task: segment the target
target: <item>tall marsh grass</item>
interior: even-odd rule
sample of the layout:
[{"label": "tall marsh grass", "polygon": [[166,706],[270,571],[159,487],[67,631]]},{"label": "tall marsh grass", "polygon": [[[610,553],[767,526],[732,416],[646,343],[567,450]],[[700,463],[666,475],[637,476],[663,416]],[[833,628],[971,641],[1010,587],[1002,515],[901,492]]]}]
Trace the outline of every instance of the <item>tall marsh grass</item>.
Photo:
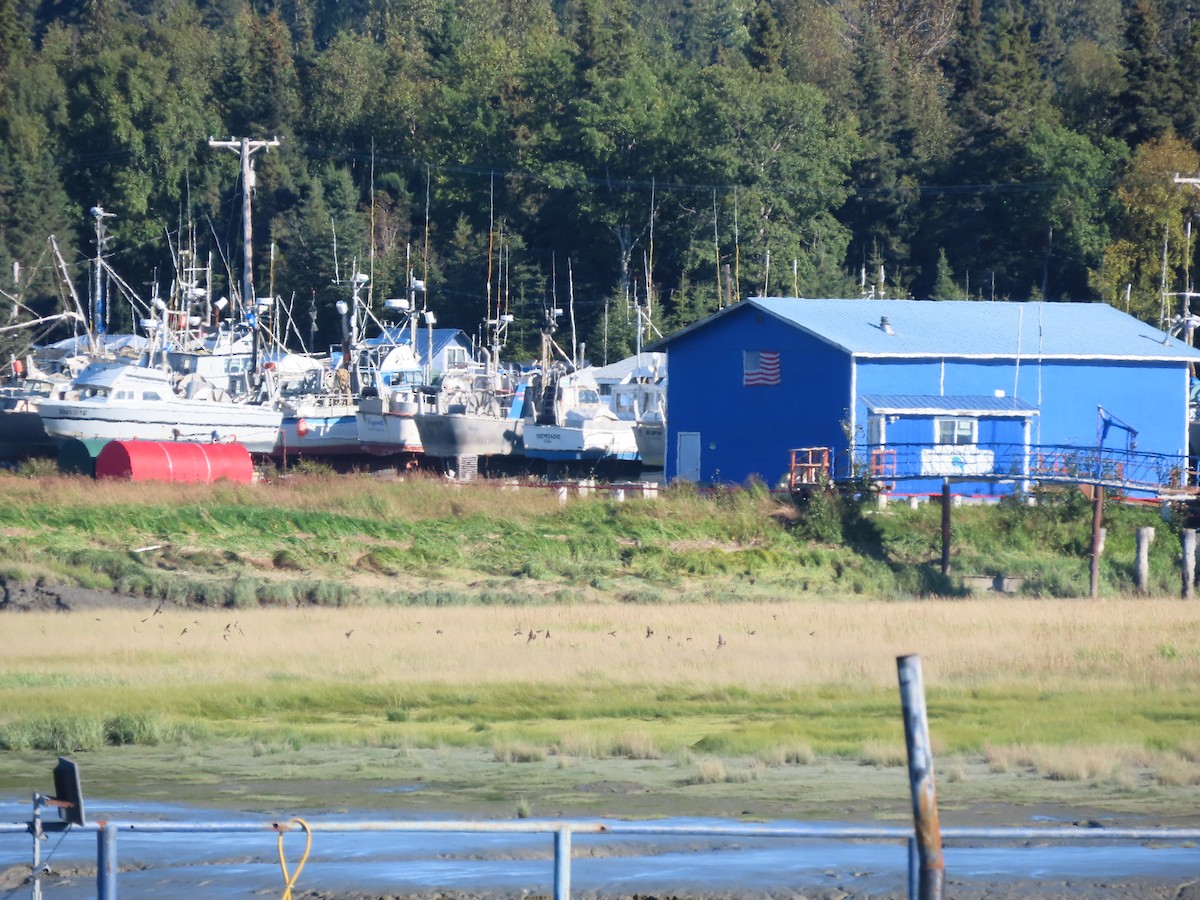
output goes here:
[{"label": "tall marsh grass", "polygon": [[12,748],[171,743],[191,734],[282,744],[292,740],[343,745],[496,748],[500,756],[523,757],[525,745],[564,758],[653,760],[684,750],[712,757],[758,759],[764,767],[810,763],[817,755],[839,755],[890,767],[903,757],[903,738],[897,704],[895,657],[916,651],[923,659],[931,723],[939,754],[987,753],[991,768],[1011,772],[1023,766],[1048,779],[1102,778],[1098,762],[1013,756],[1015,747],[1111,746],[1136,733],[1141,744],[1174,760],[1161,777],[1179,782],[1200,756],[1200,718],[1190,686],[1200,681],[1200,625],[1187,603],[1155,600],[1105,601],[1095,604],[1010,600],[943,603],[862,601],[634,606],[578,603],[543,606],[458,606],[203,610],[172,605],[87,613],[30,613],[6,616],[6,655],[0,667],[0,741]]}]

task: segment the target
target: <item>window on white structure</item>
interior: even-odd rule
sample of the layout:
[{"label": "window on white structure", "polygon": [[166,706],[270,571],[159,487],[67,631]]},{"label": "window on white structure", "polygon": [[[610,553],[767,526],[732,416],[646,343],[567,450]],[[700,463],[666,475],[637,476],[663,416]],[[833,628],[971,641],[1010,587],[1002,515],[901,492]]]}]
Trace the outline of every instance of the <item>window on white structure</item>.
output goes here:
[{"label": "window on white structure", "polygon": [[977,443],[978,423],[976,419],[956,417],[954,418],[943,418],[935,420],[935,444],[973,444]]},{"label": "window on white structure", "polygon": [[455,368],[466,367],[468,360],[467,352],[465,348],[454,347],[447,349],[446,354],[447,368]]}]

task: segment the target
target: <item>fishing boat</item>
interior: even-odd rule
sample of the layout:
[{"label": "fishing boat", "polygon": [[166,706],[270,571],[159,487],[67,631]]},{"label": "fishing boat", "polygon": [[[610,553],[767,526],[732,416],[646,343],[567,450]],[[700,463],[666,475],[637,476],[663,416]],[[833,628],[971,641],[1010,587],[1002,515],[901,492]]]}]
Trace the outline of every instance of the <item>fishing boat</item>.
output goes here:
[{"label": "fishing boat", "polygon": [[[423,396],[419,388],[428,382],[433,362],[433,327],[437,317],[427,308],[417,310],[416,292],[425,290],[425,283],[409,274],[409,297],[385,300],[385,309],[400,314],[400,322],[383,327],[378,337],[365,341],[365,352],[373,355],[375,369],[378,373],[373,388],[366,391],[360,401],[356,421],[359,441],[363,451],[377,456],[410,455],[414,457],[425,452],[416,418]],[[418,316],[423,318],[429,330],[428,350],[424,362],[416,352]]]},{"label": "fishing boat", "polygon": [[421,386],[416,393],[417,407],[413,414],[424,454],[450,461],[482,457],[519,455],[523,453],[523,401],[526,385],[514,373],[485,364],[446,373],[436,386]]},{"label": "fishing boat", "polygon": [[536,375],[530,388],[534,402],[527,403],[524,430],[525,455],[532,458],[562,463],[585,461],[636,461],[638,452],[633,430],[633,416],[622,417],[602,396],[593,369],[587,367],[573,372],[555,371]]},{"label": "fishing boat", "polygon": [[0,458],[11,459],[52,450],[54,443],[44,429],[39,411],[41,401],[54,396],[69,386],[69,379],[36,375],[29,377],[23,377],[11,384],[0,387]]},{"label": "fishing boat", "polygon": [[482,457],[521,456],[524,451],[524,400],[528,380],[500,363],[500,351],[508,325],[513,321],[512,315],[501,315],[486,322],[492,334],[491,349],[483,351],[484,361],[452,369],[444,374],[436,385],[423,385],[416,392],[417,407],[413,415],[426,456],[455,461],[460,472]]},{"label": "fishing boat", "polygon": [[[0,458],[9,459],[20,458],[33,453],[52,451],[55,445],[44,429],[39,412],[41,400],[61,394],[69,385],[75,373],[85,366],[88,357],[43,347],[36,349],[22,358],[14,355],[5,366],[8,381],[0,387]],[[62,315],[32,320],[38,323],[72,317]],[[0,328],[0,332],[14,330],[25,325]]]},{"label": "fishing boat", "polygon": [[198,377],[182,377],[166,367],[96,361],[79,374],[63,397],[42,400],[39,410],[43,426],[52,439],[152,440],[159,441],[239,442],[252,454],[268,454],[274,449],[282,419],[282,408],[273,400],[274,384],[270,373],[266,372],[259,392],[252,397],[236,398]]},{"label": "fishing boat", "polygon": [[384,361],[375,389],[360,399],[356,417],[357,437],[363,452],[381,456],[425,453],[416,419],[420,386],[424,383],[424,371],[410,345],[402,344],[390,348]]}]

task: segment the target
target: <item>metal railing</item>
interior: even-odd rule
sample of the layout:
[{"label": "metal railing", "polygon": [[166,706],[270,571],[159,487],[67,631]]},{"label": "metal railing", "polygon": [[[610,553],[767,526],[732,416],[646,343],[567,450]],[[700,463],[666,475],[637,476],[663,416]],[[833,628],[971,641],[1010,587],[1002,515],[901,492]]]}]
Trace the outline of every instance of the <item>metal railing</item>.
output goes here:
[{"label": "metal railing", "polygon": [[[99,900],[115,900],[118,896],[118,836],[123,833],[145,835],[192,833],[249,834],[281,834],[308,830],[313,833],[500,833],[551,834],[553,838],[553,898],[567,900],[571,890],[572,839],[573,835],[776,838],[897,843],[907,846],[908,896],[918,898],[918,851],[912,827],[859,825],[849,826],[779,826],[730,823],[724,826],[658,824],[651,822],[469,821],[429,821],[299,822],[294,820],[253,822],[131,822],[101,821],[73,827],[73,831],[94,832],[97,837],[97,893]],[[948,842],[967,841],[1012,844],[1019,841],[1054,841],[1077,845],[1101,842],[1200,842],[1200,828],[1176,828],[950,827],[941,829],[942,839]],[[0,834],[30,834],[33,823],[0,823]]]},{"label": "metal railing", "polygon": [[981,444],[967,445],[913,444],[862,445],[854,450],[834,454],[827,448],[807,448],[791,451],[791,485],[818,483],[822,478],[841,483],[861,478],[890,485],[900,481],[949,478],[957,481],[1101,484],[1110,489],[1143,492],[1184,491],[1196,487],[1196,473],[1189,471],[1187,457],[1108,447],[1065,445]]}]

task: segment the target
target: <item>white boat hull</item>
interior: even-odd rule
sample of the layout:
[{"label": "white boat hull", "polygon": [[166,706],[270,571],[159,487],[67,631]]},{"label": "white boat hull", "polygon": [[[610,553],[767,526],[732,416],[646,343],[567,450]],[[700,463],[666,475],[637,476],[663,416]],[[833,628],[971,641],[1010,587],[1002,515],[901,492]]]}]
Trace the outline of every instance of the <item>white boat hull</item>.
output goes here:
[{"label": "white boat hull", "polygon": [[411,402],[401,403],[389,402],[387,397],[366,397],[360,403],[356,419],[357,438],[364,452],[380,456],[425,452],[415,417],[417,405]]},{"label": "white boat hull", "polygon": [[634,435],[640,459],[643,467],[650,469],[661,469],[665,467],[666,423],[658,422],[638,422],[634,428]]},{"label": "white boat hull", "polygon": [[583,427],[527,424],[524,429],[525,456],[553,461],[612,460],[632,461],[638,459],[638,450],[631,423],[618,420],[608,420]]},{"label": "white boat hull", "polygon": [[328,455],[355,455],[364,452],[359,442],[356,418],[354,414],[289,416],[284,418],[280,427],[274,455],[283,457],[295,454]]},{"label": "white boat hull", "polygon": [[151,405],[81,399],[73,401],[43,401],[39,409],[43,425],[49,437],[59,439],[142,440],[161,441],[236,442],[242,444],[251,454],[270,454],[277,443],[282,417],[281,410],[269,406],[203,401],[171,400]]}]

